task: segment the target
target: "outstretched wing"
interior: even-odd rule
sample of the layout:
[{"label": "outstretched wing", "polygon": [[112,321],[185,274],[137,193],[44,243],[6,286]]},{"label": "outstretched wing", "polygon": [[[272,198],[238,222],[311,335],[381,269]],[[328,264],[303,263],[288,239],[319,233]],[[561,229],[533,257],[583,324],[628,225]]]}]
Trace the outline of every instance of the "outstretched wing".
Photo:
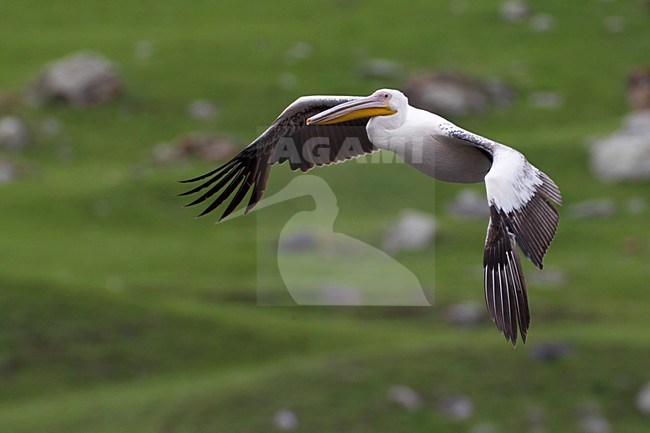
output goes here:
[{"label": "outstretched wing", "polygon": [[208,189],[187,206],[199,204],[219,193],[217,197],[199,216],[205,215],[215,209],[235,193],[220,219],[227,217],[242,201],[251,188],[253,188],[245,212],[250,211],[260,200],[265,189],[271,166],[277,163],[281,164],[288,161],[291,169],[305,172],[316,166],[327,165],[363,155],[377,150],[368,139],[366,129],[368,118],[355,120],[334,125],[305,125],[306,118],[358,97],[330,96],[313,96],[300,98],[286,108],[267,130],[231,160],[218,168],[195,178],[182,182],[203,182],[196,187],[181,194],[182,196],[194,194]]},{"label": "outstretched wing", "polygon": [[560,190],[549,177],[526,161],[523,155],[515,150],[449,124],[444,130],[449,137],[471,144],[489,153],[492,157],[492,165],[485,177],[485,181],[490,214],[484,253],[484,284],[486,304],[492,319],[508,341],[516,345],[518,329],[524,342],[530,323],[530,319],[525,280],[520,260],[515,249],[516,242],[525,256],[541,270],[543,258],[555,234],[559,221],[559,215],[553,204],[562,205]]}]

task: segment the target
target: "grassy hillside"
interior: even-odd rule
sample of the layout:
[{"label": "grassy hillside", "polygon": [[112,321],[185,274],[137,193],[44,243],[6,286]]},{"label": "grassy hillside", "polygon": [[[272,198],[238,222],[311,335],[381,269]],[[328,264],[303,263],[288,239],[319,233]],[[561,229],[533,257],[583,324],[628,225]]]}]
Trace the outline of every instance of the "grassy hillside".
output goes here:
[{"label": "grassy hillside", "polygon": [[[416,1],[238,2],[232,1],[102,2],[22,0],[0,4],[0,95],[0,115],[15,114],[27,119],[34,144],[22,153],[5,153],[24,173],[16,182],[0,185],[0,432],[273,432],[273,414],[283,406],[296,412],[299,432],[374,432],[467,431],[488,422],[501,432],[529,431],[533,415],[541,411],[548,431],[580,431],[576,415],[585,404],[597,403],[616,432],[645,432],[649,422],[634,409],[635,392],[650,379],[646,366],[650,357],[650,253],[649,210],[632,214],[625,209],[629,198],[648,197],[648,184],[603,185],[588,172],[587,141],[616,129],[626,108],[622,84],[628,69],[648,61],[650,45],[649,15],[641,2],[531,2],[533,10],[553,15],[556,25],[547,33],[535,33],[527,23],[504,23],[497,14],[500,2]],[[374,57],[399,61],[406,73],[434,68],[457,69],[479,76],[499,76],[514,85],[519,95],[514,105],[479,116],[451,119],[471,130],[512,145],[556,180],[568,204],[591,198],[612,197],[618,210],[610,219],[576,220],[565,213],[545,265],[566,274],[566,283],[554,289],[535,282],[536,270],[527,265],[533,321],[528,344],[513,351],[489,322],[469,331],[452,327],[441,318],[444,307],[461,300],[482,301],[480,265],[486,222],[457,220],[445,213],[445,204],[465,187],[434,182],[399,164],[378,165],[344,164],[317,171],[335,191],[340,211],[334,229],[379,246],[386,227],[405,206],[436,213],[441,229],[436,245],[425,252],[398,256],[419,278],[436,301],[433,308],[321,308],[256,306],[258,249],[268,248],[268,240],[258,241],[258,221],[271,210],[216,226],[212,216],[197,220],[175,195],[184,189],[174,181],[206,171],[210,166],[198,163],[162,168],[149,163],[154,145],[193,130],[215,130],[248,144],[290,101],[303,94],[367,94],[379,87],[397,87],[403,79],[367,80],[358,73],[363,62]],[[46,62],[80,49],[98,50],[117,63],[128,91],[119,101],[87,110],[59,105],[36,108],[22,102],[22,92]],[[476,411],[469,420],[453,421],[436,410],[438,399],[451,393],[470,396]],[[411,413],[387,401],[387,389],[398,383],[413,387],[423,398],[423,407]],[[549,341],[567,342],[573,349],[569,356],[552,363],[539,363],[529,356],[536,344]],[[198,98],[214,99],[221,110],[214,121],[195,121],[187,115],[187,103]],[[527,96],[542,89],[561,93],[565,102],[557,111],[534,108]],[[268,192],[280,190],[295,174],[282,166],[272,173]],[[286,52],[302,40],[314,48],[310,58],[288,62]],[[41,122],[52,117],[61,121],[62,133],[52,138],[39,131]],[[603,22],[610,16],[620,16],[625,25],[621,33],[607,33]],[[153,48],[149,60],[133,54],[142,40]],[[291,211],[311,208],[305,197],[285,205]],[[287,73],[296,84],[286,89]]]}]

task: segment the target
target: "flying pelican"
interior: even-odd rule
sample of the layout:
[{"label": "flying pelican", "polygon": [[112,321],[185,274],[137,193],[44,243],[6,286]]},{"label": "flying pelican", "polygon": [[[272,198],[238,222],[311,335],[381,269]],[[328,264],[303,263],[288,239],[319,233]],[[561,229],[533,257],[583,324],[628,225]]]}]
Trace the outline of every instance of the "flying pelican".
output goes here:
[{"label": "flying pelican", "polygon": [[265,189],[271,165],[288,161],[291,169],[305,172],[316,166],[328,165],[380,150],[393,151],[407,163],[430,177],[447,182],[466,183],[485,182],[490,214],[484,252],[484,294],[488,312],[505,339],[516,345],[518,330],[524,343],[531,322],[524,275],[515,244],[534,265],[541,270],[543,258],[556,232],[559,216],[553,204],[561,205],[561,192],[550,178],[531,164],[516,150],[463,129],[435,114],[410,106],[407,97],[397,90],[381,89],[366,97],[338,96],[316,96],[300,97],[283,111],[268,129],[230,161],[203,175],[182,182],[204,182],[181,195],[193,194],[208,188],[190,206],[201,203],[220,192],[218,196],[199,216],[212,212],[235,192],[221,219],[233,212],[252,187],[252,192],[244,212],[250,211],[260,200]]}]

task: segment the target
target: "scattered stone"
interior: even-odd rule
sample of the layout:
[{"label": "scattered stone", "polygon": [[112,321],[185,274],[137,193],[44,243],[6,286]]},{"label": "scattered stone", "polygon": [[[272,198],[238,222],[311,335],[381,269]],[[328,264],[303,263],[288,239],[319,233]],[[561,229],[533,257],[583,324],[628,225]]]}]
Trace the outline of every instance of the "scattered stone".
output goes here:
[{"label": "scattered stone", "polygon": [[434,72],[416,75],[410,78],[401,88],[412,104],[416,107],[445,115],[453,115],[458,116],[471,114],[482,113],[493,107],[507,105],[513,101],[515,95],[514,90],[498,79],[480,80],[469,77],[459,73],[449,72]]},{"label": "scattered stone", "polygon": [[454,420],[465,420],[470,418],[474,412],[474,405],[470,398],[464,395],[448,395],[440,398],[437,405],[439,411],[444,415]]},{"label": "scattered stone", "polygon": [[74,106],[89,106],[104,103],[114,99],[122,93],[123,85],[112,63],[106,58],[100,54],[88,51],[82,51],[68,56],[49,64],[41,74],[32,87],[30,100],[38,104],[45,102],[60,100]]},{"label": "scattered stone", "polygon": [[56,136],[60,134],[63,128],[62,124],[57,118],[53,117],[47,117],[40,122],[40,131],[47,136],[52,137]]},{"label": "scattered stone", "polygon": [[371,59],[364,64],[361,69],[361,75],[366,78],[387,79],[397,78],[400,75],[402,68],[400,64],[392,60],[377,58],[379,59]]},{"label": "scattered stone", "polygon": [[591,146],[591,167],[596,176],[605,181],[616,182],[645,180],[650,179],[650,110],[629,114],[620,130],[606,137],[593,142]]},{"label": "scattered stone", "polygon": [[310,43],[300,41],[293,44],[285,53],[285,58],[288,64],[294,64],[301,60],[304,60],[312,56],[313,51],[313,47]]},{"label": "scattered stone", "polygon": [[482,81],[483,87],[493,105],[497,107],[504,107],[511,104],[515,100],[516,94],[515,90],[500,79],[494,77],[490,77]]},{"label": "scattered stone", "polygon": [[564,96],[558,92],[546,91],[533,92],[529,97],[529,103],[532,107],[537,108],[553,110],[561,108],[564,104]]},{"label": "scattered stone", "polygon": [[623,32],[625,28],[626,24],[624,18],[620,16],[608,16],[603,22],[605,30],[609,33],[615,34]]},{"label": "scattered stone", "polygon": [[297,428],[298,424],[298,419],[294,412],[288,409],[284,408],[279,410],[275,413],[273,421],[274,425],[278,430],[283,431],[291,431]]},{"label": "scattered stone", "polygon": [[642,214],[646,211],[647,207],[647,201],[642,197],[636,196],[628,199],[626,203],[626,207],[627,211],[631,214],[638,215]]},{"label": "scattered stone", "polygon": [[27,127],[21,119],[15,116],[8,116],[0,119],[0,149],[15,150],[23,149],[27,146],[29,139],[29,135]]},{"label": "scattered stone", "polygon": [[464,328],[470,328],[479,325],[485,318],[485,307],[477,301],[463,301],[455,304],[447,308],[444,313],[445,320],[449,323],[456,326]]},{"label": "scattered stone", "polygon": [[327,283],[318,288],[319,305],[346,306],[355,306],[364,305],[364,299],[360,290],[355,287],[343,285],[336,283]]},{"label": "scattered stone", "polygon": [[212,118],[216,115],[217,111],[216,105],[211,101],[203,99],[199,99],[191,102],[188,107],[188,113],[191,118],[199,120],[207,120]]},{"label": "scattered stone", "polygon": [[103,199],[98,199],[93,202],[91,206],[92,215],[98,218],[104,218],[108,216],[110,212],[111,207],[108,201]]},{"label": "scattered stone", "polygon": [[642,414],[650,416],[650,381],[639,391],[636,397],[636,407]]},{"label": "scattered stone", "polygon": [[568,277],[565,271],[560,268],[549,268],[545,267],[543,271],[533,271],[527,275],[530,284],[536,286],[550,288],[557,288],[565,286],[568,284]]},{"label": "scattered stone", "polygon": [[615,206],[613,200],[608,198],[601,198],[599,199],[592,199],[571,204],[568,208],[568,212],[571,217],[578,219],[607,219],[614,215],[615,211]]},{"label": "scattered stone", "polygon": [[296,89],[298,82],[298,77],[294,74],[286,72],[281,74],[278,78],[278,85],[282,90],[290,91]]},{"label": "scattered stone", "polygon": [[136,43],[134,50],[134,54],[135,58],[141,61],[145,61],[150,59],[153,54],[153,44],[149,41],[145,40],[141,40]]},{"label": "scattered stone", "polygon": [[467,5],[465,0],[451,0],[451,1],[449,5],[449,9],[451,13],[459,15],[464,13],[467,9]]},{"label": "scattered stone", "polygon": [[547,32],[551,30],[555,27],[555,19],[551,14],[540,13],[533,16],[530,21],[530,26],[533,31],[538,33],[542,33]]},{"label": "scattered stone", "polygon": [[642,240],[638,236],[634,235],[630,235],[624,238],[623,247],[623,252],[628,255],[636,255],[640,253],[644,248],[644,244]]},{"label": "scattered stone", "polygon": [[464,218],[479,219],[484,219],[490,215],[489,208],[485,195],[479,193],[474,190],[463,190],[456,196],[454,200],[447,205],[447,212],[453,215]]},{"label": "scattered stone", "polygon": [[547,433],[546,424],[546,412],[542,407],[534,406],[527,409],[525,413],[525,418],[528,425],[528,433]]},{"label": "scattered stone", "polygon": [[155,146],[153,150],[153,156],[154,160],[157,164],[166,165],[172,164],[192,159],[198,159],[209,162],[215,162],[224,160],[234,156],[240,147],[232,140],[227,138],[200,133],[192,133],[183,136],[171,143],[161,143]]},{"label": "scattered stone", "polygon": [[299,233],[295,233],[282,238],[279,243],[278,248],[278,253],[289,253],[302,252],[312,250],[317,246],[317,240],[312,232],[301,232]]},{"label": "scattered stone", "polygon": [[626,84],[627,96],[627,100],[633,111],[643,111],[650,110],[650,67],[645,67],[634,70],[628,75]]},{"label": "scattered stone", "polygon": [[544,343],[538,343],[532,346],[529,352],[531,356],[534,360],[547,363],[550,362],[567,357],[573,352],[573,346],[566,342],[548,342]]},{"label": "scattered stone", "polygon": [[472,427],[469,431],[469,433],[496,433],[497,429],[494,423],[485,422],[476,425]]},{"label": "scattered stone", "polygon": [[124,289],[124,282],[122,277],[117,275],[112,275],[107,278],[105,283],[105,287],[107,291],[114,293],[118,293]]},{"label": "scattered stone", "polygon": [[387,396],[390,401],[396,403],[400,405],[405,409],[410,411],[414,411],[418,409],[422,406],[422,401],[420,395],[416,391],[409,387],[404,385],[393,385],[388,391]]},{"label": "scattered stone", "polygon": [[582,433],[611,433],[611,428],[610,424],[602,413],[600,407],[596,404],[587,404],[580,407],[578,415],[580,429]]},{"label": "scattered stone", "polygon": [[390,254],[395,254],[401,251],[421,251],[430,246],[434,238],[436,231],[436,223],[434,217],[426,213],[419,211],[410,209],[406,209],[401,212],[395,225],[389,231],[384,239],[383,245],[384,251]]},{"label": "scattered stone", "polygon": [[610,433],[611,429],[609,422],[605,418],[601,416],[589,416],[581,419],[580,424],[581,431],[584,433]]},{"label": "scattered stone", "polygon": [[530,9],[526,3],[522,1],[518,0],[509,0],[502,3],[500,9],[500,14],[502,18],[506,21],[511,22],[520,22],[524,20],[529,17],[530,13]]},{"label": "scattered stone", "polygon": [[0,184],[6,184],[11,182],[15,179],[16,175],[16,171],[15,167],[8,162],[0,159]]}]

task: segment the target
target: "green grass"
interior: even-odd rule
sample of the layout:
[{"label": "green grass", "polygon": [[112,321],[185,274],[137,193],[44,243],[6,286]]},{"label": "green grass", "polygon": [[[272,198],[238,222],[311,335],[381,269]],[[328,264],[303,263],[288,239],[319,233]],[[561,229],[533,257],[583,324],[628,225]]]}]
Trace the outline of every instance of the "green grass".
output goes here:
[{"label": "green grass", "polygon": [[[467,2],[463,14],[450,13],[450,1],[373,1],[239,2],[231,1],[103,2],[21,0],[0,4],[0,91],[5,97],[0,114],[18,114],[28,120],[35,144],[23,153],[4,154],[23,169],[20,180],[0,187],[0,432],[271,432],[273,412],[284,406],[296,411],[301,432],[369,432],[468,431],[478,422],[492,422],[503,432],[524,432],[531,407],[545,411],[549,431],[578,431],[575,413],[582,404],[597,401],[617,432],[643,432],[649,423],[634,410],[634,392],[649,379],[650,243],[647,212],[632,215],[624,209],[628,198],[647,197],[648,184],[605,185],[595,181],[588,168],[587,141],[615,129],[626,109],[621,85],[628,70],[647,61],[650,43],[647,11],[637,2],[534,2],[533,9],[556,16],[556,28],[545,34],[532,33],[527,24],[506,24],[498,18],[499,1]],[[481,116],[452,119],[467,128],[520,149],[560,185],[566,203],[611,196],[618,212],[608,220],[574,220],[565,215],[545,265],[565,270],[569,283],[555,290],[530,285],[533,322],[528,345],[512,350],[489,322],[472,330],[453,329],[440,318],[444,306],[467,298],[482,302],[480,262],[486,222],[459,221],[444,213],[446,203],[464,187],[434,182],[402,165],[343,164],[317,171],[335,191],[340,209],[334,229],[379,246],[385,226],[406,206],[436,212],[442,231],[434,247],[420,254],[402,254],[398,259],[413,270],[436,301],[433,309],[256,307],[258,248],[268,248],[268,239],[257,244],[257,217],[280,221],[269,211],[215,226],[213,216],[197,220],[176,196],[183,188],[174,181],[209,169],[200,163],[162,168],[149,164],[152,146],[192,130],[216,130],[247,143],[291,101],[301,94],[367,94],[377,88],[398,86],[402,80],[366,80],[357,73],[364,60],[379,56],[403,63],[406,72],[437,68],[459,69],[480,76],[501,76],[518,88],[516,104]],[[36,108],[22,103],[21,94],[45,63],[77,49],[95,49],[117,62],[127,88],[126,96],[112,104],[83,110],[58,105]],[[434,410],[438,397],[461,392],[473,399],[477,413],[470,421],[452,422]],[[528,352],[536,342],[568,341],[575,347],[572,356],[549,365],[532,362]],[[420,391],[425,407],[411,414],[386,402],[386,389],[399,382]],[[187,104],[195,98],[213,98],[221,109],[216,120],[205,123],[187,117]],[[530,108],[526,96],[539,89],[562,92],[566,103],[559,111]],[[298,40],[313,44],[313,56],[287,65],[284,53]],[[62,135],[52,138],[39,133],[38,124],[51,116],[62,121]],[[273,171],[268,192],[279,190],[295,175],[283,166]],[[622,34],[607,34],[602,23],[610,15],[622,16],[626,25]],[[150,41],[154,52],[148,61],[136,60],[133,49],[139,41]],[[277,83],[284,72],[296,75],[297,87],[285,91]],[[305,198],[283,204],[286,210],[308,210],[313,204]]]}]

